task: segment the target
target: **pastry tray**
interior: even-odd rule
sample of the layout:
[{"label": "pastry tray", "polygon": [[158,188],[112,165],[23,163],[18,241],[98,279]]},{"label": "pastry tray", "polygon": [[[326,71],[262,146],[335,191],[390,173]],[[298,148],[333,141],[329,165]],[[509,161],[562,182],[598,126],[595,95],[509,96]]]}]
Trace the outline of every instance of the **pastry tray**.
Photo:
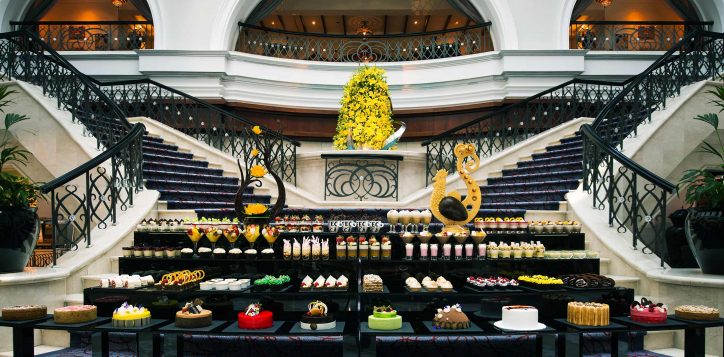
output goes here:
[{"label": "pastry tray", "polygon": [[345,326],[345,321],[336,321],[336,325],[334,329],[318,330],[306,330],[301,328],[300,322],[296,322],[289,332],[291,334],[306,334],[329,335],[339,335],[343,333]]},{"label": "pastry tray", "polygon": [[96,330],[101,330],[111,332],[115,331],[130,332],[136,332],[145,330],[160,326],[169,323],[173,323],[173,321],[166,319],[151,319],[149,324],[143,326],[137,327],[117,327],[113,326],[111,322],[95,327]]},{"label": "pastry tray", "polygon": [[298,292],[303,293],[308,293],[329,292],[348,292],[349,290],[349,284],[348,287],[345,289],[324,288],[312,288],[305,290],[301,290],[303,289],[299,288]]},{"label": "pastry tray", "polygon": [[168,332],[174,332],[178,333],[189,332],[210,332],[214,330],[227,323],[229,321],[213,320],[211,325],[202,327],[194,328],[184,328],[176,327],[174,323],[169,324],[158,329],[159,331]]},{"label": "pastry tray", "polygon": [[404,288],[410,293],[415,294],[420,294],[449,293],[457,293],[457,292],[454,288],[450,291],[443,291],[442,289],[438,289],[433,291],[428,290],[424,288],[421,288],[420,291],[411,291],[409,287],[405,286]]},{"label": "pastry tray", "polygon": [[59,324],[55,322],[52,318],[44,322],[35,325],[36,328],[41,329],[59,329],[63,330],[76,329],[80,329],[91,326],[108,322],[112,318],[108,317],[97,317],[96,319],[91,321],[73,324]]},{"label": "pastry tray", "polygon": [[475,286],[468,284],[464,284],[464,288],[477,293],[488,293],[492,294],[507,293],[519,293],[531,291],[523,287],[518,286],[514,287],[498,288],[500,287],[492,288],[483,288]]},{"label": "pastry tray", "polygon": [[634,321],[628,316],[624,317],[613,317],[610,319],[628,326],[636,327],[647,330],[673,330],[685,328],[687,325],[686,323],[676,320],[667,318],[666,322],[660,323],[646,323]]},{"label": "pastry tray", "polygon": [[691,320],[680,318],[673,314],[668,316],[668,319],[672,319],[678,321],[689,324],[699,327],[705,327],[724,326],[724,318],[720,318],[716,320]]},{"label": "pastry tray", "polygon": [[26,320],[12,321],[8,321],[0,319],[0,326],[13,327],[17,327],[27,325],[31,325],[33,324],[42,322],[52,318],[54,316],[51,314],[47,314],[45,317],[37,319]]},{"label": "pastry tray", "polygon": [[361,287],[360,285],[360,290],[362,293],[369,294],[380,294],[384,293],[386,294],[391,293],[386,285],[383,285],[383,291],[381,292],[378,291],[370,292],[363,291],[362,285]]},{"label": "pastry tray", "polygon": [[489,325],[494,329],[503,333],[508,334],[526,334],[549,333],[556,333],[557,330],[546,325],[545,328],[538,330],[522,331],[524,330],[511,330],[502,328],[495,326],[495,321],[488,321]]},{"label": "pastry tray", "polygon": [[563,318],[554,319],[555,322],[568,328],[570,328],[578,331],[587,332],[604,330],[607,331],[618,330],[622,330],[629,329],[625,326],[614,322],[610,322],[609,325],[603,326],[586,326],[574,324],[570,322]]},{"label": "pastry tray", "polygon": [[428,320],[429,321],[423,321],[423,325],[427,328],[428,332],[435,334],[461,334],[480,333],[484,332],[480,327],[471,321],[470,323],[470,327],[466,329],[439,329],[432,326],[432,321]]},{"label": "pastry tray", "polygon": [[253,335],[262,334],[275,334],[286,321],[273,321],[272,327],[264,329],[248,330],[250,329],[240,329],[236,320],[233,323],[221,331],[222,333],[237,334]]},{"label": "pastry tray", "polygon": [[396,335],[400,334],[409,335],[414,335],[414,330],[410,322],[402,322],[402,328],[395,330],[375,330],[369,328],[368,322],[361,322],[360,327],[360,333],[364,334],[377,335]]},{"label": "pastry tray", "polygon": [[568,290],[580,292],[591,291],[607,291],[616,289],[616,286],[606,287],[597,287],[593,288],[589,287],[583,288],[564,285],[564,288]]}]

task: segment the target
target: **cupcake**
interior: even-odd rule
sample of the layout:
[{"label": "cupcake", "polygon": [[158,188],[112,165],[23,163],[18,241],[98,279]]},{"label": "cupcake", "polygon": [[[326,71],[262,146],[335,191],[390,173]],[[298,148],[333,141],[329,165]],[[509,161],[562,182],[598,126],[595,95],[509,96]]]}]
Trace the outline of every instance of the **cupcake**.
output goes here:
[{"label": "cupcake", "polygon": [[205,247],[198,248],[199,257],[205,258],[209,258],[210,257],[212,252],[211,248]]},{"label": "cupcake", "polygon": [[506,259],[511,257],[511,247],[505,243],[503,243],[500,247],[500,258]]},{"label": "cupcake", "polygon": [[244,251],[245,258],[250,260],[258,258],[257,257],[257,250],[255,249],[248,249]]},{"label": "cupcake", "polygon": [[176,256],[176,248],[172,247],[166,247],[165,250],[165,256],[168,258],[175,258]]},{"label": "cupcake", "polygon": [[122,249],[123,257],[132,257],[133,255],[133,247],[123,247]]},{"label": "cupcake", "polygon": [[135,247],[133,247],[133,256],[138,258],[139,257],[143,257],[143,247],[137,246]]},{"label": "cupcake", "polygon": [[524,246],[524,257],[527,258],[533,258],[536,250],[535,248],[536,247],[531,244],[526,243]]},{"label": "cupcake", "polygon": [[163,247],[158,247],[153,249],[153,256],[156,258],[163,258],[164,256],[164,252],[165,248]]},{"label": "cupcake", "polygon": [[184,258],[192,258],[194,253],[192,248],[184,248],[182,249],[181,250],[181,257]]},{"label": "cupcake", "polygon": [[500,250],[496,243],[492,242],[488,245],[488,246],[486,250],[486,257],[489,259],[498,259],[500,251]]},{"label": "cupcake", "polygon": [[523,254],[523,249],[519,244],[515,243],[514,244],[512,247],[513,258],[515,259],[519,259],[522,258]]},{"label": "cupcake", "polygon": [[261,258],[266,259],[274,259],[274,254],[275,256],[274,250],[271,248],[267,248],[261,251]]},{"label": "cupcake", "polygon": [[214,258],[220,258],[222,259],[226,257],[226,250],[225,250],[222,248],[216,248],[212,251]]},{"label": "cupcake", "polygon": [[232,259],[240,259],[243,257],[242,252],[242,250],[238,248],[234,248],[228,251],[228,257]]},{"label": "cupcake", "polygon": [[154,256],[154,248],[152,247],[144,247],[143,250],[143,257],[148,258],[150,258]]}]

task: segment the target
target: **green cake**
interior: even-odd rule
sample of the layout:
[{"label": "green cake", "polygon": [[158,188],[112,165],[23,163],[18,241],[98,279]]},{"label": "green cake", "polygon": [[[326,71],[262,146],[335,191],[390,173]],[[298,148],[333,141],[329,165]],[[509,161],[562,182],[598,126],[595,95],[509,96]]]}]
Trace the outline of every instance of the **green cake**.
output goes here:
[{"label": "green cake", "polygon": [[368,316],[368,325],[370,329],[375,330],[396,330],[402,328],[402,317],[396,313],[398,312],[388,305],[389,306],[375,306],[373,310],[373,315]]}]

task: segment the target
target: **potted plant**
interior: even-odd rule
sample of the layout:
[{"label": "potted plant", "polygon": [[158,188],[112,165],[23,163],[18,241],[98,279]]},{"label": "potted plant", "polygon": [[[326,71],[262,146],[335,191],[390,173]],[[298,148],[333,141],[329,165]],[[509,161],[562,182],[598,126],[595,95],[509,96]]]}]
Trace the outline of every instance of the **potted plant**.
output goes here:
[{"label": "potted plant", "polygon": [[[692,206],[687,217],[686,226],[687,241],[697,262],[704,273],[713,274],[724,274],[724,265],[719,261],[724,254],[724,239],[722,235],[724,228],[724,144],[718,130],[719,121],[717,113],[708,113],[693,118],[713,126],[717,141],[715,145],[705,142],[701,144],[699,151],[717,158],[719,162],[714,166],[686,170],[683,175],[677,187],[678,192],[684,189],[686,203]],[[719,86],[714,90],[707,91],[716,98],[710,102],[720,108],[720,114],[724,109],[724,86]]]},{"label": "potted plant", "polygon": [[[26,116],[13,113],[5,113],[4,124],[4,132],[0,141],[0,232],[3,232],[3,237],[0,241],[0,272],[19,272],[23,270],[38,240],[40,226],[36,211],[37,200],[41,196],[39,184],[26,178],[3,171],[8,163],[15,163],[23,166],[27,165],[29,152],[17,146],[10,143],[10,129],[13,125],[30,118]],[[7,98],[16,92],[7,87],[0,87],[0,112],[4,113],[4,108],[13,102]]]}]

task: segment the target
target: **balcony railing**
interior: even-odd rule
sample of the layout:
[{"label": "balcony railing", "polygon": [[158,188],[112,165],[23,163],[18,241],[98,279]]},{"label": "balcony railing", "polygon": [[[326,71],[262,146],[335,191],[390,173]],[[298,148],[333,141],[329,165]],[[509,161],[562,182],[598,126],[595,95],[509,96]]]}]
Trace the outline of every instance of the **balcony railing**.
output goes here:
[{"label": "balcony railing", "polygon": [[154,30],[152,22],[144,21],[100,21],[96,22],[78,21],[48,21],[46,22],[10,22],[15,30],[26,29],[36,34],[53,49],[57,51],[110,51],[144,49],[152,49],[154,45]]},{"label": "balcony railing", "polygon": [[236,51],[266,56],[291,59],[330,62],[397,62],[447,58],[493,51],[493,47],[490,29],[491,23],[482,24],[449,30],[393,35],[336,35],[287,31],[266,28],[239,22],[239,38]]},{"label": "balcony railing", "polygon": [[713,22],[687,22],[653,21],[634,22],[626,21],[619,22],[607,21],[573,21],[570,26],[569,35],[571,49],[581,49],[615,51],[666,51],[689,34],[697,30],[709,30]]}]

